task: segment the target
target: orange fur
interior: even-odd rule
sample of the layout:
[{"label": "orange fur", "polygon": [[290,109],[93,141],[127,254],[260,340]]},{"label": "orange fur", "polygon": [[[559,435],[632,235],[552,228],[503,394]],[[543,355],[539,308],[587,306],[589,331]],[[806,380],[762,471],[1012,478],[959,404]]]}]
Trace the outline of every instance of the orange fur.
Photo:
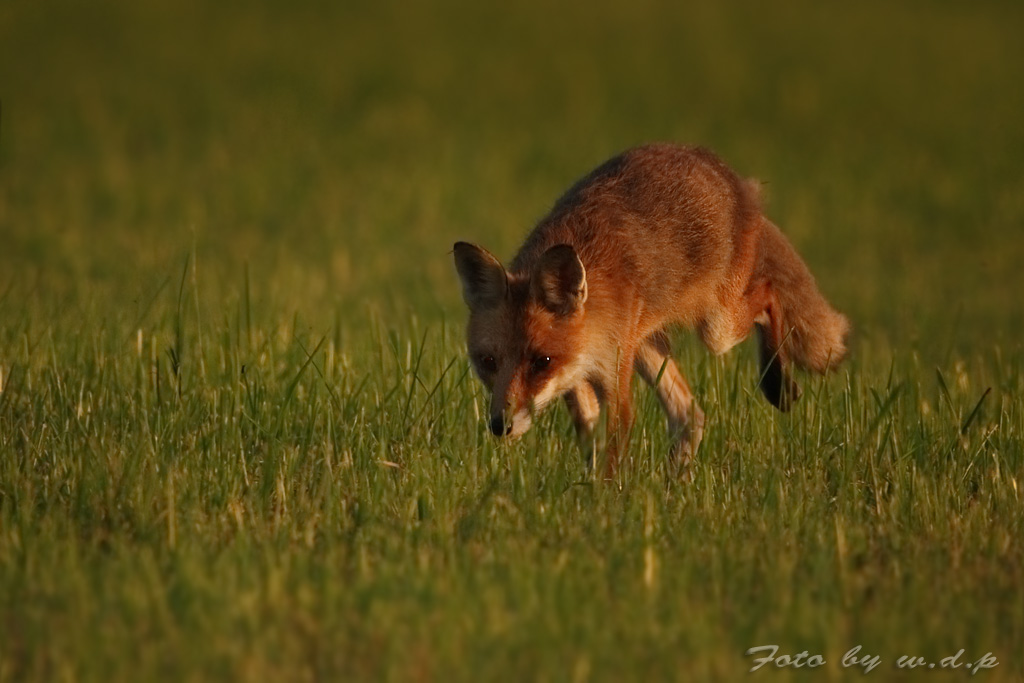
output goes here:
[{"label": "orange fur", "polygon": [[492,432],[517,435],[529,427],[531,416],[557,397],[565,397],[582,441],[589,442],[596,422],[598,401],[608,406],[609,433],[608,471],[614,470],[616,454],[625,448],[632,420],[630,381],[634,369],[656,388],[678,440],[675,451],[684,460],[695,452],[703,430],[703,415],[669,354],[663,330],[672,325],[695,328],[708,349],[719,355],[747,337],[756,325],[761,342],[762,390],[772,403],[784,411],[800,394],[788,371],[791,363],[821,373],[833,367],[845,356],[848,322],[822,298],[806,266],[778,228],[762,215],[757,182],[741,179],[710,151],[662,143],[633,149],[606,162],[574,185],[530,234],[507,270],[485,249],[460,241],[453,253],[470,313],[467,334],[469,351],[478,375],[492,392],[490,411]]}]

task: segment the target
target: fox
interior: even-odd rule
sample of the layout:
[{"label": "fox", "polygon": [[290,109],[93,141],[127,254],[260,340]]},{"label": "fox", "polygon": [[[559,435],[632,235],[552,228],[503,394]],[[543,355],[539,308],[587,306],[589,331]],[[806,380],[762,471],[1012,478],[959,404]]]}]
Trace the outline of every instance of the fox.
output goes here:
[{"label": "fox", "polygon": [[809,269],[780,229],[763,214],[760,182],[741,177],[707,148],[659,142],[634,148],[612,157],[571,186],[533,229],[507,268],[485,248],[463,241],[455,242],[452,253],[468,315],[465,341],[473,369],[490,394],[488,425],[494,436],[517,438],[529,429],[535,416],[558,399],[565,401],[589,468],[595,465],[594,435],[603,408],[606,414],[606,475],[614,475],[619,456],[626,450],[633,419],[631,380],[634,372],[654,388],[667,419],[672,444],[670,458],[686,469],[703,438],[705,416],[671,354],[669,331],[679,328],[693,330],[711,353],[721,356],[757,330],[760,372],[758,385],[765,398],[779,411],[788,411],[801,393],[790,369],[794,366],[825,375],[846,357],[849,321],[824,299]]}]

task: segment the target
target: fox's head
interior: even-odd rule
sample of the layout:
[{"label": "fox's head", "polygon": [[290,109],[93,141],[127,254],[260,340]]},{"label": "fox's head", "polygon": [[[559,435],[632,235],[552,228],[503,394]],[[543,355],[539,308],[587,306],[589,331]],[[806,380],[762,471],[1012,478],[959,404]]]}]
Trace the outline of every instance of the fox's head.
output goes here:
[{"label": "fox's head", "polygon": [[584,320],[587,289],[585,268],[572,246],[563,244],[550,247],[536,260],[529,271],[509,273],[493,255],[478,246],[458,241],[453,253],[469,315],[467,331],[468,351],[475,371],[492,394],[489,416],[489,429],[497,436],[510,435],[516,437],[527,431],[535,413],[585,380],[590,369],[585,358]]}]

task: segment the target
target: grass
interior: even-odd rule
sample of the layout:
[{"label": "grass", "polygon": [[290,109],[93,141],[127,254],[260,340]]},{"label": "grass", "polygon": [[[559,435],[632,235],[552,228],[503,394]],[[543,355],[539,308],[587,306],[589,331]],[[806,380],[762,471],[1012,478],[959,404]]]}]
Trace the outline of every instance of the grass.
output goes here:
[{"label": "grass", "polygon": [[[827,664],[813,671],[764,667],[753,675],[774,680],[862,678],[841,662],[851,647],[880,657],[878,680],[963,680],[965,672],[898,669],[899,656],[997,658],[985,681],[1022,681],[1024,529],[1024,350],[1022,346],[1023,170],[1021,9],[1004,3],[822,6],[802,2],[768,11],[726,4],[695,8],[643,2],[494,8],[453,0],[436,6],[165,2],[5,3],[0,14],[0,680],[503,680],[740,679],[754,664],[746,649],[776,643],[780,654],[821,653]],[[768,180],[769,212],[798,245],[828,296],[856,326],[853,356],[834,377],[802,379],[805,397],[784,417],[757,396],[753,348],[711,359],[689,335],[676,336],[677,354],[709,419],[693,482],[676,481],[663,463],[668,446],[655,398],[640,386],[632,454],[613,486],[586,478],[564,409],[552,410],[516,445],[494,442],[480,417],[485,401],[462,351],[462,307],[448,250],[455,238],[473,239],[506,256],[571,180],[619,149],[655,138],[707,143],[744,173]]]}]

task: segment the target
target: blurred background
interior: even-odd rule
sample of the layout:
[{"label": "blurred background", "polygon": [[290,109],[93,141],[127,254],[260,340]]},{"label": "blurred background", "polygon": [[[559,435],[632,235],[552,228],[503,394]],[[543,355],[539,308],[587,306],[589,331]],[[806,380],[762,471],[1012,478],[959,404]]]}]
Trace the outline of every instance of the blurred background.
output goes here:
[{"label": "blurred background", "polygon": [[[896,656],[998,655],[985,680],[1021,680],[1022,468],[1024,332],[1024,2],[655,2],[651,0],[566,2],[173,0],[0,0],[0,680],[570,680],[738,680],[753,664],[746,649],[765,642],[826,655],[833,678],[843,678],[842,654],[861,644],[894,671]],[[461,340],[464,311],[449,250],[456,239],[474,240],[507,259],[569,184],[626,147],[660,139],[709,146],[744,175],[764,180],[768,214],[793,240],[832,303],[851,318],[855,332],[851,359],[834,376],[803,382],[806,398],[784,419],[757,396],[753,344],[721,360],[710,359],[691,335],[679,335],[677,353],[709,420],[693,487],[667,465],[668,436],[652,392],[638,392],[631,458],[616,487],[587,482],[564,409],[551,410],[517,445],[492,440],[482,424],[486,393],[472,377]],[[797,671],[774,671],[765,681],[807,680]]]},{"label": "blurred background", "polygon": [[823,290],[854,322],[860,342],[880,351],[910,344],[937,356],[1020,343],[1024,220],[1024,6],[1007,2],[792,2],[770,7],[745,3],[589,2],[212,2],[155,0],[146,3],[9,0],[0,5],[0,323],[7,338],[30,325],[62,336],[92,325],[126,331],[165,324],[173,312],[186,262],[195,267],[197,305],[213,324],[237,309],[248,279],[252,314],[271,327],[300,321],[316,331],[338,325],[357,333],[368,315],[461,320],[462,309],[448,251],[455,238],[476,241],[507,258],[565,188],[597,163],[635,143],[668,140],[711,146],[738,171],[766,182],[767,210],[807,259]]}]

